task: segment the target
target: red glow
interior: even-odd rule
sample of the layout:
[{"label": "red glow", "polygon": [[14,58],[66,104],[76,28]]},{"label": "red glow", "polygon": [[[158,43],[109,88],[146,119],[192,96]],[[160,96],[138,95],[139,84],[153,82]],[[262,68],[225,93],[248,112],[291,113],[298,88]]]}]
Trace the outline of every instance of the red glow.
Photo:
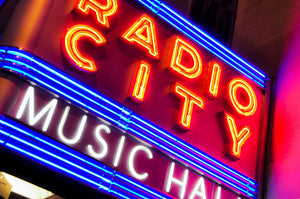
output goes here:
[{"label": "red glow", "polygon": [[193,110],[193,106],[194,104],[199,107],[199,108],[204,109],[204,103],[202,99],[203,98],[201,98],[180,84],[176,82],[176,83],[173,90],[174,92],[184,98],[184,103],[182,109],[181,119],[180,120],[179,125],[185,129],[189,129],[190,127],[191,119]]},{"label": "red glow", "polygon": [[144,96],[146,89],[147,84],[149,75],[150,73],[150,65],[143,61],[142,61],[139,68],[138,74],[136,78],[134,89],[132,95],[137,101],[142,102],[144,98]]},{"label": "red glow", "polygon": [[235,158],[238,159],[240,158],[241,150],[242,145],[243,145],[250,136],[251,134],[250,128],[246,126],[238,132],[236,124],[234,118],[228,114],[225,114],[226,119],[228,126],[227,130],[230,138],[229,147],[229,151],[227,152]]},{"label": "red glow", "polygon": [[211,80],[210,79],[209,91],[210,95],[214,97],[217,97],[218,93],[219,83],[220,81],[221,69],[220,65],[214,62],[212,65]]},{"label": "red glow", "polygon": [[152,18],[145,14],[144,14],[122,35],[124,39],[132,43],[136,43],[140,45],[144,48],[147,49],[150,54],[154,57],[158,59],[159,55],[157,45],[156,34],[154,22]]},{"label": "red glow", "polygon": [[[196,78],[201,74],[202,68],[202,62],[199,54],[195,48],[191,45],[186,42],[182,39],[178,37],[176,37],[173,53],[171,58],[170,67],[172,70],[187,78],[192,79]],[[183,54],[184,52],[191,56],[191,57],[193,61],[193,65],[191,66],[185,66],[182,62]]]},{"label": "red glow", "polygon": [[96,30],[90,27],[90,26],[79,24],[81,25],[76,25],[70,28],[67,32],[65,36],[65,48],[68,56],[74,63],[78,68],[87,72],[96,72],[97,68],[93,60],[83,57],[79,51],[77,44],[78,44],[78,40],[82,37],[87,37],[93,39],[94,42],[100,45],[100,44],[104,44],[106,41],[104,37]]},{"label": "red glow", "polygon": [[98,1],[94,0],[80,0],[80,1],[78,4],[78,9],[84,13],[87,14],[89,13],[90,9],[94,11],[96,14],[97,21],[101,24],[109,28],[108,16],[111,16],[115,14],[117,10],[117,1],[115,0],[107,0],[105,5],[100,4]]},{"label": "red glow", "polygon": [[[236,78],[231,81],[229,85],[229,94],[230,100],[233,106],[238,113],[245,116],[249,116],[253,115],[256,111],[257,107],[257,101],[255,93],[250,85],[244,80],[240,78]],[[248,105],[246,106],[240,103],[237,96],[237,91],[239,88],[244,90],[247,94],[249,99]]]}]

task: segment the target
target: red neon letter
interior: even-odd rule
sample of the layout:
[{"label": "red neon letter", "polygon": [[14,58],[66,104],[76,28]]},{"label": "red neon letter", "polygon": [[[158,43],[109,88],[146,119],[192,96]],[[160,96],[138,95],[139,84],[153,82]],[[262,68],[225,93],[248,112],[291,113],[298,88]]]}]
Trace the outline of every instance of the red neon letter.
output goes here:
[{"label": "red neon letter", "polygon": [[[238,113],[245,116],[249,116],[253,115],[256,111],[257,107],[257,101],[255,93],[252,88],[245,80],[238,78],[236,78],[231,81],[229,85],[229,94],[230,100],[233,106]],[[238,89],[242,89],[247,93],[249,101],[247,105],[246,106],[242,104],[238,101],[237,95],[237,91]]]},{"label": "red neon letter", "polygon": [[[202,62],[199,54],[196,49],[189,44],[178,37],[176,39],[174,48],[173,53],[171,58],[170,67],[172,70],[190,79],[197,78],[200,74],[202,70]],[[192,67],[188,66],[185,66],[182,62],[183,54],[184,52],[190,55],[193,61],[193,65]]]},{"label": "red neon letter", "polygon": [[184,102],[182,110],[181,119],[179,125],[185,129],[189,129],[190,127],[191,119],[192,115],[193,107],[194,104],[199,107],[199,108],[204,109],[204,103],[202,99],[203,98],[201,98],[184,87],[180,84],[176,82],[176,83],[173,89],[174,92],[184,98]]},{"label": "red neon letter", "polygon": [[150,17],[145,14],[144,14],[122,35],[123,38],[132,43],[137,43],[147,49],[150,54],[154,57],[158,59],[159,57],[157,45],[156,34],[154,22]]},{"label": "red neon letter", "polygon": [[81,55],[78,49],[77,43],[80,38],[83,37],[87,37],[93,39],[93,41],[97,43],[98,44],[102,44],[106,42],[105,38],[96,30],[86,25],[75,25],[69,29],[65,36],[65,48],[67,53],[69,57],[79,69],[89,72],[95,72],[97,71],[97,67],[95,65],[94,61],[86,58]]},{"label": "red neon letter", "polygon": [[144,95],[146,88],[148,80],[148,79],[150,72],[150,64],[149,66],[146,62],[142,61],[139,68],[138,75],[137,75],[132,96],[134,98],[140,102],[142,102],[144,97]]},{"label": "red neon letter", "polygon": [[79,4],[78,5],[78,9],[85,13],[86,14],[88,14],[90,9],[91,9],[96,13],[97,21],[108,28],[109,28],[108,17],[109,16],[113,15],[116,11],[117,9],[117,1],[115,0],[105,0],[108,2],[104,5],[100,4],[101,3],[95,0],[80,0]]},{"label": "red neon letter", "polygon": [[210,95],[214,97],[217,97],[219,85],[221,71],[221,67],[217,63],[213,63],[212,66],[211,78],[210,82],[209,91]]},{"label": "red neon letter", "polygon": [[234,118],[228,114],[225,113],[225,115],[228,126],[227,130],[230,138],[229,149],[228,153],[234,157],[235,159],[239,159],[240,158],[241,150],[242,145],[244,144],[246,140],[250,137],[251,133],[250,129],[247,126],[238,132],[236,124]]}]

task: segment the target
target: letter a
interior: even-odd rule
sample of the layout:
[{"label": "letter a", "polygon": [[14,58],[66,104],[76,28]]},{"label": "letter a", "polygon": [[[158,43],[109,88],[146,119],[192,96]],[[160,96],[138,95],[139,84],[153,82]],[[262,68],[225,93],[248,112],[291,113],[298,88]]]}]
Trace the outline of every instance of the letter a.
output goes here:
[{"label": "letter a", "polygon": [[147,49],[150,54],[157,59],[159,58],[158,50],[157,45],[156,34],[155,29],[154,22],[150,17],[145,14],[144,14],[123,34],[122,36],[124,39],[132,43],[136,43]]}]

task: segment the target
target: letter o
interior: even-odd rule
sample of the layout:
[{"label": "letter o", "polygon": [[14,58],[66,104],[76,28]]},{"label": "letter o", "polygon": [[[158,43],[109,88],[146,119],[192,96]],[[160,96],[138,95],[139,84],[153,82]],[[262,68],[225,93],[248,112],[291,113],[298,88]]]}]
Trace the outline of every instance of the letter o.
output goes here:
[{"label": "letter o", "polygon": [[[229,93],[230,101],[235,109],[238,113],[245,116],[249,116],[253,115],[256,111],[257,107],[257,99],[255,93],[250,85],[244,80],[240,78],[236,78],[231,81],[229,85]],[[241,104],[237,96],[237,90],[239,89],[243,89],[248,96],[249,100],[248,104],[246,105]]]}]

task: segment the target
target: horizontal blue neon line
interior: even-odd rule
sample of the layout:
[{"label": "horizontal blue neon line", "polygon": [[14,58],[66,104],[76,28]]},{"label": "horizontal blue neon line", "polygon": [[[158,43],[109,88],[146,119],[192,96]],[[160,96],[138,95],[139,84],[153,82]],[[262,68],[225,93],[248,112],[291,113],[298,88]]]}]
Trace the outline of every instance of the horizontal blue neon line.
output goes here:
[{"label": "horizontal blue neon line", "polygon": [[126,112],[126,111],[125,110],[125,112]]},{"label": "horizontal blue neon line", "polygon": [[238,71],[246,76],[251,79],[263,88],[265,88],[266,84],[267,76],[261,71],[234,53],[223,45],[218,42],[194,24],[186,19],[177,12],[175,11],[162,1],[156,0],[135,0],[143,5],[172,26],[182,32],[197,43],[199,44],[207,50],[212,53]]},{"label": "horizontal blue neon line", "polygon": [[[203,160],[189,153],[186,154],[199,162],[196,164],[192,161],[183,157],[183,156],[177,153],[173,150],[170,149],[173,148],[171,149],[177,148],[176,152],[181,150],[176,147],[176,144],[171,143],[163,138],[158,135],[160,134],[155,134],[155,132],[150,131],[135,123],[131,121],[132,124],[139,127],[149,134],[153,136],[152,137],[153,139],[156,135],[158,140],[159,139],[163,141],[167,145],[165,146],[161,145],[157,145],[160,147],[163,147],[167,152],[172,154],[174,156],[186,161],[187,162],[197,168],[205,171],[217,179],[221,181],[223,181],[241,191],[243,191],[244,190],[239,187],[238,187],[227,180],[228,178],[230,181],[230,176],[226,173],[218,168],[208,164]],[[238,180],[237,179],[237,183],[242,185],[246,187],[253,192],[256,192],[257,190],[253,188],[246,183]],[[215,172],[211,172],[211,170],[219,173],[223,175],[225,178],[219,175],[215,174]],[[137,130],[132,132],[137,133]],[[139,132],[138,134],[140,136],[141,136]],[[168,144],[170,146],[166,147]],[[129,131],[131,130],[133,129],[129,129]]]},{"label": "horizontal blue neon line", "polygon": [[[241,185],[237,185],[236,183],[231,181],[230,178],[220,175],[216,173],[210,168],[209,168],[206,166],[201,166],[201,164],[198,164],[187,158],[179,154],[177,150],[177,153],[175,150],[171,150],[172,148],[164,146],[165,145],[157,144],[157,143],[150,140],[150,143],[160,148],[168,154],[169,154],[174,157],[187,163],[198,170],[200,170],[210,176],[232,187],[241,192],[246,193],[247,193],[248,196],[253,197],[254,195],[257,191],[256,189],[250,187],[243,183],[242,185],[244,186],[248,188],[245,188],[241,187]],[[129,131],[135,133],[136,135],[143,136],[139,132],[132,129],[129,129]],[[250,192],[247,191],[249,190]]]},{"label": "horizontal blue neon line", "polygon": [[[46,67],[50,65],[46,62],[42,60],[36,60],[36,57],[35,57],[30,54],[26,55],[25,53],[24,55],[24,51],[19,52],[14,49],[12,50],[7,50],[8,54],[19,56],[36,64],[46,71],[50,72],[50,74],[54,74],[63,79],[69,83],[77,86],[85,91],[90,95],[91,95],[97,99],[96,101],[93,101],[97,104],[97,100],[100,100],[103,101],[111,106],[117,110],[119,110],[123,111],[124,106],[120,106],[115,103],[111,103],[109,99],[108,101],[105,96],[103,96],[98,92],[90,88],[88,88],[79,81],[71,77],[67,77],[66,79],[66,76],[58,72],[56,68]],[[78,94],[82,96],[80,97],[86,98],[86,97],[81,95],[81,93]],[[42,70],[36,70],[36,72],[40,72]]]},{"label": "horizontal blue neon line", "polygon": [[123,177],[126,175],[116,174],[116,176],[117,176],[121,179],[129,183],[134,185],[135,186],[136,186],[145,191],[148,191],[152,194],[156,196],[157,197],[161,198],[162,196],[154,192],[149,191],[150,190],[145,190],[145,188],[140,186],[140,185],[135,183],[135,182],[128,179],[129,178]]},{"label": "horizontal blue neon line", "polygon": [[[208,171],[206,172],[213,176],[217,179],[222,181],[231,186],[242,192],[248,193],[247,192],[247,190],[242,189],[227,180],[219,176],[213,172],[203,168],[204,167],[198,167],[200,166],[194,163],[190,163],[192,162],[188,160],[189,159],[183,157],[179,155],[176,155],[176,157],[180,157],[181,160],[184,160],[189,163],[193,165],[197,168],[203,169],[201,170],[204,171]],[[254,189],[250,187],[249,187],[243,183],[241,182],[242,185],[248,187],[247,189],[248,189],[253,192],[255,193],[257,192],[256,189]],[[156,146],[160,146],[160,147],[165,149],[166,147],[161,146],[161,144],[157,144],[156,142]],[[146,137],[141,134],[136,134],[144,138]],[[152,143],[153,143],[153,141],[148,139],[147,140]],[[174,153],[170,153],[173,155],[174,155]],[[171,150],[166,150],[169,151]],[[248,195],[250,196],[249,193]]]},{"label": "horizontal blue neon line", "polygon": [[[2,55],[7,61],[18,61],[20,65],[16,64],[9,65],[8,62],[4,65],[2,67],[18,72],[48,89],[52,90],[53,92],[65,97],[76,104],[89,110],[97,115],[102,114],[107,119],[127,131],[129,125],[131,125],[130,120],[137,116],[126,108],[119,105],[111,100],[106,98],[103,96],[99,97],[98,92],[91,89],[91,91],[83,84],[79,82],[75,84],[71,83],[70,79],[73,79],[52,66],[28,53],[14,48],[2,47],[0,49],[8,49],[4,52],[9,53],[15,52],[13,53],[18,56],[14,58],[7,54]],[[196,154],[200,156],[201,160],[207,161],[209,166],[211,164],[214,169],[214,165],[220,167],[221,171],[229,174],[231,182],[239,184],[243,186],[243,184],[240,184],[240,180],[248,182],[249,186],[243,193],[247,195],[248,191],[252,192],[253,188],[250,187],[254,184],[254,188],[256,189],[256,182],[225,165],[211,157],[203,154],[200,150],[196,149]],[[155,131],[164,136],[172,142],[181,144],[181,148],[178,148],[179,153],[183,153],[188,154],[188,151],[194,150],[194,148],[184,141],[174,137],[170,137],[171,134],[162,130],[158,131],[158,127],[156,127],[150,122],[143,119],[139,118],[140,122],[147,124],[145,128],[151,131]],[[115,108],[115,112],[105,113],[99,113],[99,107],[107,106]],[[86,96],[90,96],[85,98],[82,103],[81,100],[75,92],[82,92]],[[60,90],[62,86],[57,86],[57,82],[68,85],[68,87],[64,87],[63,91]],[[159,140],[156,144],[161,149],[165,144]],[[148,138],[144,136],[138,136],[153,143],[153,138]],[[43,75],[41,71],[45,71],[47,67],[48,74]],[[195,161],[188,155],[186,159],[190,161]],[[95,107],[94,102],[100,99],[101,99]],[[47,76],[51,76],[52,78],[47,80]],[[56,74],[49,72],[54,70]],[[90,97],[96,98],[90,101]],[[117,109],[121,109],[118,114],[116,108]],[[30,59],[28,62],[28,57],[32,57]],[[65,94],[68,90],[69,94]],[[87,90],[91,93],[86,93]],[[41,63],[38,65],[35,63]],[[55,75],[59,73],[59,76]],[[80,88],[86,88],[83,90]],[[89,107],[85,104],[89,104]],[[118,115],[113,115],[112,113],[113,113]],[[194,165],[198,163],[195,162]],[[212,172],[214,172],[212,168]]]},{"label": "horizontal blue neon line", "polygon": [[[36,70],[32,67],[29,65],[19,61],[16,59],[10,58],[6,58],[3,60],[7,61],[11,61],[12,63],[16,63],[22,66],[22,65],[26,67],[26,68],[30,68],[36,72],[54,82],[57,81],[52,77],[48,75],[47,75],[40,70]],[[64,84],[60,82],[56,82],[59,86],[64,87],[64,88],[72,91],[77,93],[78,94],[78,98],[82,99],[83,98],[87,98],[87,96],[83,95],[84,94],[78,92],[65,84]],[[91,99],[91,102],[96,104],[102,108],[107,110],[105,111],[111,112],[111,114],[117,114],[113,110],[106,107],[100,104],[96,101],[89,98],[90,101]],[[21,55],[19,53],[11,52],[11,53],[17,55],[17,56]],[[120,110],[120,109],[121,108],[117,109]],[[114,107],[116,107],[115,105]]]},{"label": "horizontal blue neon line", "polygon": [[[47,80],[45,79],[40,80],[42,79],[35,78],[35,76],[31,75],[27,72],[25,72],[16,68],[18,66],[12,65],[14,66],[8,66],[4,65],[3,68],[7,68],[8,69],[13,70],[20,73],[25,76],[28,77],[41,85],[46,87],[51,90],[74,102],[80,106],[89,110],[93,113],[94,113],[106,119],[115,123],[119,122],[117,121],[119,120],[115,120],[111,117],[108,117],[107,115],[102,112],[95,109],[87,105],[81,101],[65,93],[58,89],[57,88],[56,86],[51,86],[51,84],[47,83]],[[12,60],[10,59],[5,59],[8,60]],[[52,83],[55,84],[55,82]]]},{"label": "horizontal blue neon line", "polygon": [[[126,194],[132,198],[169,198],[168,196],[118,172],[96,161],[97,163],[96,168],[92,165],[87,166],[86,163],[94,160],[82,154],[81,160],[69,156],[69,154],[76,154],[77,152],[69,147],[63,145],[54,140],[43,135],[35,132],[20,124],[3,116],[0,116],[0,138],[4,140],[5,146],[32,158],[40,162],[44,165],[49,166],[55,170],[61,171],[71,177],[74,177],[85,183],[90,185],[95,188],[107,193],[112,194],[119,197],[124,196],[123,198],[127,198]],[[99,167],[102,167],[103,172],[99,172]],[[117,187],[127,187],[121,190]],[[133,185],[127,185],[130,181]],[[62,151],[67,151],[67,153],[62,153]],[[50,145],[43,143],[48,143],[51,142]],[[60,146],[64,147],[61,150]]]},{"label": "horizontal blue neon line", "polygon": [[[233,173],[237,176],[243,179],[247,182],[249,183],[249,181],[252,185],[257,186],[257,183],[253,180],[234,170],[218,161],[214,158],[198,150],[197,148],[187,144],[183,140],[179,139],[171,134],[167,133],[165,130],[155,125],[150,123],[151,122],[146,122],[139,118],[140,117],[136,115],[132,115],[132,118],[136,119],[138,121],[142,124],[143,124],[149,127],[153,132],[154,133],[153,134],[157,135],[161,134],[169,138],[173,141],[178,143],[189,149],[190,152],[196,154],[194,155],[199,155],[204,157],[204,158],[221,167],[225,169],[226,170],[228,170]],[[156,134],[154,132],[158,132],[160,133]],[[133,121],[131,120],[130,122],[132,123]]]},{"label": "horizontal blue neon line", "polygon": [[[156,128],[150,125],[149,126],[149,122],[143,122],[143,120],[133,115],[132,117],[134,117],[144,124],[151,127],[151,130],[154,130],[159,131],[169,138],[170,138],[174,141],[181,141],[176,137],[175,137],[168,133],[163,131],[162,129],[160,130],[158,130],[157,126]],[[212,158],[209,158],[206,154],[205,157],[206,158],[210,160],[213,160],[213,162],[225,168],[225,169],[229,169],[231,168],[222,165]],[[28,68],[34,69],[38,72],[40,71],[35,68],[36,67],[32,67],[26,64],[20,63],[18,64],[23,65],[27,67]],[[250,179],[238,173],[234,173],[237,175],[242,178],[243,178],[248,181]],[[111,116],[109,118],[106,116],[96,111],[91,111],[101,115],[102,117],[106,117],[108,119],[112,119]],[[18,63],[17,60],[13,59],[7,59],[6,57],[6,60],[10,60],[16,63]],[[14,52],[13,54],[17,55],[18,56],[22,56],[22,54]],[[191,147],[193,148],[190,148],[194,153],[196,149],[197,150],[195,147]],[[180,144],[184,144],[185,148],[189,146],[183,143],[185,142],[180,142]],[[119,118],[121,116],[114,112],[111,113],[115,113]],[[205,154],[203,153],[202,153],[197,154],[202,156]],[[41,75],[42,75],[45,77],[49,77],[42,73]],[[254,182],[253,180],[251,184],[255,184],[255,180]],[[39,81],[39,83],[43,84],[44,82]],[[126,114],[130,114],[128,110]],[[28,56],[23,56],[24,57],[29,58]],[[55,79],[51,78],[52,81],[55,81],[53,80]],[[57,89],[53,88],[51,89],[55,89],[57,92]],[[70,90],[74,91],[76,90],[72,89]],[[66,87],[64,88],[68,88],[70,87]],[[103,107],[102,105],[99,106]],[[10,51],[9,51],[9,52],[13,53]],[[33,60],[32,57],[31,60]],[[46,80],[44,79],[43,79],[44,81]],[[61,91],[60,94],[62,94]],[[96,96],[96,94],[93,95]],[[116,122],[116,120],[113,121]],[[72,99],[75,100],[77,99]],[[91,101],[94,102],[96,101]],[[77,102],[80,103],[82,102]],[[37,62],[36,60],[35,62]],[[59,80],[58,82],[60,82]],[[47,85],[49,85],[48,83]],[[63,85],[65,85],[64,83]],[[77,101],[79,101],[78,99]],[[112,104],[111,102],[110,104]],[[81,103],[80,105],[82,105]],[[99,105],[98,103],[97,105]],[[84,104],[83,106],[85,106]],[[116,107],[115,105],[114,107]],[[82,86],[81,87],[82,89]],[[81,95],[82,97],[82,94]]]}]

